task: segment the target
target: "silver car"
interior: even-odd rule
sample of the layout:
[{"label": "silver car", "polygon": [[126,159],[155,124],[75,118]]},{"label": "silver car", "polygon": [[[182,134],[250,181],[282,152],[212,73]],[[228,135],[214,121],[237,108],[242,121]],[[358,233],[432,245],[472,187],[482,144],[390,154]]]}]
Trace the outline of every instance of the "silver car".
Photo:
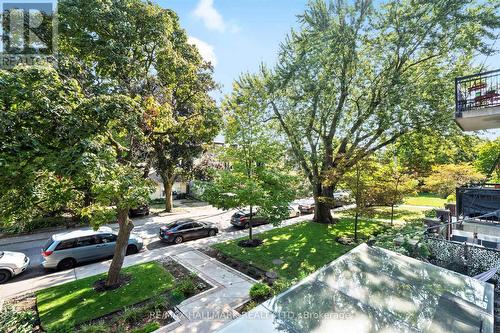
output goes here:
[{"label": "silver car", "polygon": [[[112,257],[115,249],[117,236],[110,227],[102,227],[95,231],[91,229],[80,230],[52,235],[45,245],[42,250],[43,261],[42,264],[45,269],[55,269],[62,270],[69,269],[80,263],[92,261]],[[131,234],[126,251],[127,255],[134,254],[140,251],[143,246],[143,242],[141,238]]]}]

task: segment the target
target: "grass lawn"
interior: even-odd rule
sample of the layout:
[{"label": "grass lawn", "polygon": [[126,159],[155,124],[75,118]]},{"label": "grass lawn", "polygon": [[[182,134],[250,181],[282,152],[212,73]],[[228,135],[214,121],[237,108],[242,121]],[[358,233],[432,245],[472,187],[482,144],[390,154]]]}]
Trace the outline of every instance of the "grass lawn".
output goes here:
[{"label": "grass lawn", "polygon": [[37,305],[42,326],[46,329],[56,324],[68,321],[77,324],[91,320],[121,309],[125,307],[148,299],[165,291],[174,286],[174,277],[163,268],[161,264],[151,262],[125,268],[122,272],[132,276],[131,281],[126,285],[114,290],[103,292],[96,292],[93,288],[93,283],[99,279],[104,278],[106,274],[102,274],[42,290],[36,293],[37,297]]},{"label": "grass lawn", "polygon": [[[426,217],[424,213],[429,209],[418,207],[411,207],[399,208],[395,207],[394,212],[394,220],[407,221]],[[372,207],[364,212],[362,217],[367,218],[379,219],[390,220],[391,216],[391,207],[381,206],[376,207]],[[342,217],[353,217],[355,213],[354,210],[347,210],[345,211],[337,212],[336,215]]]},{"label": "grass lawn", "polygon": [[[352,237],[354,233],[353,219],[345,218],[335,225],[327,225],[310,222],[299,223],[288,227],[278,228],[256,235],[260,239],[264,240],[264,244],[255,248],[242,248],[237,245],[238,240],[231,241],[214,245],[213,247],[229,256],[244,262],[247,262],[264,270],[272,270],[277,272],[279,277],[290,281],[303,278],[333,260],[349,251],[353,247],[335,242],[336,237],[348,236]],[[388,227],[380,223],[364,221],[360,221],[359,226],[360,238],[367,238],[371,235],[382,231]],[[278,267],[271,262],[275,259],[280,259],[284,262]]]},{"label": "grass lawn", "polygon": [[404,203],[405,204],[409,205],[424,206],[430,206],[434,207],[443,208],[445,203],[446,203],[446,199],[442,198],[435,194],[423,193],[416,196],[410,196],[405,198]]}]

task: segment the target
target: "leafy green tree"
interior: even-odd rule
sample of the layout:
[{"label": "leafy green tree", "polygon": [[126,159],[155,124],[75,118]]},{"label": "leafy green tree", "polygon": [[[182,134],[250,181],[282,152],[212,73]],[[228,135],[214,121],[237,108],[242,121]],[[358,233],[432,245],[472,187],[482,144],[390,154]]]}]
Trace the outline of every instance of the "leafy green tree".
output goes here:
[{"label": "leafy green tree", "polygon": [[494,182],[500,182],[500,139],[497,139],[493,141],[487,141],[481,144],[476,147],[477,151],[477,159],[475,163],[476,168],[482,173],[486,175]]},{"label": "leafy green tree", "polygon": [[[99,157],[108,162],[117,172],[99,172],[97,176],[92,178],[91,190],[101,203],[89,206],[87,214],[95,220],[101,220],[104,205],[111,204],[115,207],[120,227],[116,249],[108,276],[107,285],[117,285],[129,235],[133,225],[127,216],[128,209],[144,200],[148,182],[137,175],[147,176],[154,161],[163,176],[167,171],[168,181],[171,182],[171,171],[168,167],[186,164],[189,157],[183,154],[209,135],[202,125],[208,128],[211,124],[203,118],[214,110],[214,103],[206,94],[213,86],[210,66],[202,61],[194,46],[188,45],[186,35],[179,25],[179,20],[176,14],[155,4],[138,0],[64,0],[58,3],[60,47],[61,54],[60,71],[79,81],[86,95],[95,100],[98,107],[105,100],[105,108],[115,106],[127,111],[128,116],[122,113],[116,123],[109,123],[107,133],[100,142],[107,153]],[[202,135],[191,142],[190,138],[198,134],[193,130],[197,125]],[[106,186],[106,180],[117,186],[112,187]],[[98,181],[101,175],[110,177]]]},{"label": "leafy green tree", "polygon": [[154,149],[153,165],[163,181],[166,197],[165,210],[170,213],[172,209],[172,189],[174,181],[178,176],[185,176],[192,171],[195,158],[200,156],[203,151],[204,144],[211,143],[220,130],[222,114],[209,94],[211,90],[215,89],[216,85],[212,78],[213,72],[211,65],[203,61],[197,50],[192,46],[188,44],[186,35],[183,31],[177,34],[176,48],[185,60],[179,63],[175,71],[174,82],[170,83],[176,88],[172,89],[167,104],[171,114],[170,125],[164,129],[154,129],[151,139]]},{"label": "leafy green tree", "polygon": [[474,162],[477,156],[477,146],[481,144],[482,140],[475,135],[469,135],[458,129],[458,126],[452,124],[449,131],[445,133],[442,131],[432,131],[424,130],[410,133],[399,139],[395,145],[398,156],[398,160],[403,167],[407,169],[419,179],[427,176],[432,172],[432,167],[436,165],[456,163],[470,163]]},{"label": "leafy green tree", "polygon": [[340,183],[341,187],[350,191],[353,196],[355,205],[354,210],[355,214],[354,219],[354,232],[355,240],[358,240],[358,228],[359,218],[366,210],[370,206],[372,201],[370,197],[372,193],[372,188],[374,185],[374,178],[373,176],[378,166],[376,162],[371,157],[358,162],[349,172],[344,174]]},{"label": "leafy green tree", "polygon": [[475,4],[465,0],[458,1],[420,2],[402,0],[373,5],[372,1],[359,0],[352,2],[314,0],[299,18],[300,28],[291,32],[281,47],[278,65],[272,70],[263,69],[261,76],[251,82],[254,89],[264,95],[268,105],[269,117],[277,121],[298,162],[312,185],[316,204],[314,221],[332,223],[331,208],[333,191],[342,176],[359,161],[397,140],[407,133],[425,128],[447,128],[453,117],[454,78],[472,68],[471,59],[474,51],[490,52],[484,40],[495,36],[493,32],[499,25],[499,18],[495,13],[491,2]]},{"label": "leafy green tree", "polygon": [[202,198],[220,209],[244,209],[249,207],[250,217],[248,222],[250,243],[253,241],[253,214],[256,213],[261,217],[267,218],[271,223],[278,223],[289,216],[288,204],[294,199],[294,192],[292,188],[292,178],[287,173],[282,162],[283,152],[283,147],[278,141],[274,140],[262,117],[260,98],[248,87],[236,84],[233,93],[225,100],[224,107],[226,115],[226,126],[225,133],[226,145],[220,159],[230,167],[217,172],[214,180],[206,185]]},{"label": "leafy green tree", "polygon": [[202,143],[211,142],[220,129],[220,113],[208,93],[216,87],[213,77],[213,67],[208,63],[203,61],[196,47],[188,43],[186,33],[180,26],[178,17],[174,12],[140,0],[112,1],[111,7],[107,1],[99,0],[86,1],[80,0],[64,0],[60,4],[62,47],[69,56],[64,69],[81,79],[92,94],[120,92],[132,97],[141,96],[145,105],[143,130],[148,139],[135,147],[137,155],[149,162],[144,165],[144,175],[148,174],[150,166],[154,167],[163,181],[166,195],[166,211],[172,211],[172,187],[175,177],[185,175],[191,170],[193,159],[202,153]]},{"label": "leafy green tree", "polygon": [[411,176],[408,171],[402,167],[396,162],[384,163],[374,175],[375,181],[374,185],[372,189],[375,203],[386,205],[391,207],[391,225],[393,224],[394,218],[394,207],[399,204],[402,204],[405,197],[412,194],[416,194],[416,189],[419,182]]},{"label": "leafy green tree", "polygon": [[446,164],[433,167],[431,175],[424,179],[424,188],[431,192],[439,194],[444,198],[455,193],[456,188],[465,185],[479,182],[484,180],[485,176],[479,172],[470,164],[462,163],[464,164]]},{"label": "leafy green tree", "polygon": [[76,81],[62,78],[53,68],[42,66],[20,66],[8,71],[0,71],[0,108],[2,115],[0,119],[0,187],[0,220],[3,227],[23,224],[48,212],[69,208],[74,202],[77,210],[82,193],[73,179],[78,172],[73,163],[73,157],[82,154],[86,148],[86,142],[92,136],[94,131],[88,123],[81,124],[82,112],[79,107],[84,99],[82,92]]}]

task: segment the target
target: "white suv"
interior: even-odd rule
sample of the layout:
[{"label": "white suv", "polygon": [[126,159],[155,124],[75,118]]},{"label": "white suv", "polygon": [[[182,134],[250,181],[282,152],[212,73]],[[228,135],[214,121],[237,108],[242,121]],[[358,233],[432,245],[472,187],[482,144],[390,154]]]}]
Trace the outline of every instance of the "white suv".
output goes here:
[{"label": "white suv", "polygon": [[0,251],[0,284],[6,282],[11,278],[25,271],[29,264],[29,258],[25,254],[17,252],[4,251]]}]

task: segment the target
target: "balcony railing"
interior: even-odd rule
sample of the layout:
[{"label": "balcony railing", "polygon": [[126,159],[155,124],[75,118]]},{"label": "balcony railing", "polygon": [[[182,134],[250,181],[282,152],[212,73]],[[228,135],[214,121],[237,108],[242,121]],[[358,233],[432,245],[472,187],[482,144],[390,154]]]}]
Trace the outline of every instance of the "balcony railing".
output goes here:
[{"label": "balcony railing", "polygon": [[462,77],[460,77],[455,79],[455,90],[456,116],[461,117],[463,112],[473,111],[486,108],[500,106],[500,69]]}]

